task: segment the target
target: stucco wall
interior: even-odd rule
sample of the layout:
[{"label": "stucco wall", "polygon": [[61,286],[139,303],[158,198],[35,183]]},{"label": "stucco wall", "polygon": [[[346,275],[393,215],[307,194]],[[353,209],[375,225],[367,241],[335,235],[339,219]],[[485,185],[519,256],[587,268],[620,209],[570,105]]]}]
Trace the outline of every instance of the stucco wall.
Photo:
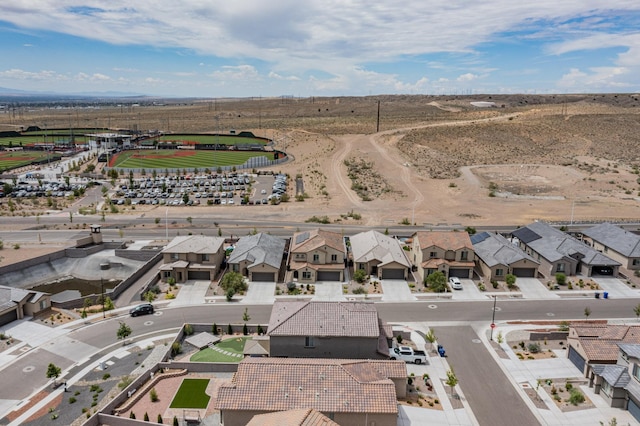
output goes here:
[{"label": "stucco wall", "polygon": [[352,337],[346,338],[335,337],[331,338],[327,337],[314,337],[314,347],[305,347],[305,336],[270,336],[270,356],[275,357],[325,358],[382,359],[383,357],[377,351],[377,338]]}]

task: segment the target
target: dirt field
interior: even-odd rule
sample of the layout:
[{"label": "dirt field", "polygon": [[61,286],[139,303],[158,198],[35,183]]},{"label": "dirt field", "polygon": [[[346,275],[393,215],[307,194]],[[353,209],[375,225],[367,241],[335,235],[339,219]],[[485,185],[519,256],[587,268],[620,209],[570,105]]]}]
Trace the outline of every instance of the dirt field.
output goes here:
[{"label": "dirt field", "polygon": [[[204,132],[246,130],[275,140],[277,147],[290,153],[294,160],[275,170],[303,177],[307,198],[301,202],[291,201],[269,209],[251,209],[251,216],[303,221],[313,216],[327,216],[333,221],[374,226],[386,226],[411,222],[428,227],[439,223],[469,225],[526,224],[539,218],[552,221],[635,220],[640,216],[640,150],[640,103],[637,95],[609,95],[432,97],[426,96],[389,96],[356,98],[264,99],[201,102],[179,106],[108,108],[59,112],[53,109],[20,111],[13,117],[8,114],[0,116],[0,131],[47,122],[50,128],[68,126],[70,118],[79,127],[95,123],[113,128],[160,129],[169,132]],[[186,214],[194,216],[209,214],[237,216],[239,207],[200,207]],[[494,101],[497,108],[478,108],[471,106],[470,101]],[[380,131],[376,132],[377,101],[380,105]],[[340,218],[349,213],[357,213],[361,219]]]}]

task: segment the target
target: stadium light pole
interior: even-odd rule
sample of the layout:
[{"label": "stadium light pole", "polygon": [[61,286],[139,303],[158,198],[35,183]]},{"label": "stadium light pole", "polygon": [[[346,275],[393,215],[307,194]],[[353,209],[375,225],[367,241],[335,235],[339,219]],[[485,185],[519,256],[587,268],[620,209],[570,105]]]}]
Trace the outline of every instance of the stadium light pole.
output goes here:
[{"label": "stadium light pole", "polygon": [[165,211],[165,231],[166,237],[167,243],[169,239],[168,236],[168,212],[169,208],[167,207]]}]

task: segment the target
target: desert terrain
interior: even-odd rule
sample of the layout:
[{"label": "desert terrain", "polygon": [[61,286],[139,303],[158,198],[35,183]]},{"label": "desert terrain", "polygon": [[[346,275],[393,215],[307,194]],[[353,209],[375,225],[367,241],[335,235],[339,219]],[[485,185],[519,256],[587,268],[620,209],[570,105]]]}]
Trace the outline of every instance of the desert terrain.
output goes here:
[{"label": "desert terrain", "polygon": [[[121,105],[81,108],[17,107],[0,116],[0,130],[17,130],[33,125],[60,128],[158,129],[167,132],[222,132],[247,130],[274,140],[277,148],[290,153],[291,160],[274,171],[304,178],[305,201],[296,201],[293,192],[290,202],[260,208],[229,206],[172,208],[172,214],[187,216],[251,217],[303,222],[313,216],[326,216],[333,222],[383,227],[401,223],[429,227],[441,224],[468,226],[491,225],[522,225],[538,219],[569,222],[602,221],[637,221],[640,216],[640,98],[635,94],[582,95],[387,96],[346,98],[191,100],[153,105]],[[495,108],[479,108],[470,104],[474,101],[495,102]],[[158,206],[138,206],[134,214],[154,210]],[[379,129],[377,122],[378,104],[380,108]]]}]

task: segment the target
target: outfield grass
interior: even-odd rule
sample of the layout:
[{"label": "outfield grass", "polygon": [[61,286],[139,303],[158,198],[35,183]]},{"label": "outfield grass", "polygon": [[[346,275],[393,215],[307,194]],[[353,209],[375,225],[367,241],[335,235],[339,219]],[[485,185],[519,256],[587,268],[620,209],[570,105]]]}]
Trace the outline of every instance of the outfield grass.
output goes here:
[{"label": "outfield grass", "polygon": [[16,151],[12,152],[0,152],[0,170],[7,170],[16,168],[31,164],[32,162],[47,159],[47,153],[42,151]]},{"label": "outfield grass", "polygon": [[195,409],[206,409],[211,397],[205,393],[207,387],[210,379],[184,379],[173,400],[171,403],[170,408]]},{"label": "outfield grass", "polygon": [[238,357],[227,355],[219,351],[220,350],[233,353],[236,354],[243,355],[245,343],[252,337],[244,336],[235,338],[224,340],[215,345],[219,350],[215,350],[210,348],[206,348],[198,352],[191,356],[190,361],[195,362],[240,362],[243,358],[242,356]]},{"label": "outfield grass", "polygon": [[[43,135],[29,135],[31,136],[9,137],[0,137],[0,145],[6,146],[13,145],[14,147],[25,146],[32,144],[41,144],[45,142],[45,139]],[[60,140],[64,139],[68,140],[69,137],[61,137],[59,136],[53,137],[49,134],[46,139],[46,143],[51,143]],[[86,143],[86,139],[84,136],[74,135],[74,139],[76,144],[82,144]]]},{"label": "outfield grass", "polygon": [[196,168],[207,168],[214,169],[219,166],[227,166],[240,165],[244,163],[250,158],[262,156],[272,159],[274,154],[265,152],[223,151],[168,150],[144,150],[140,151],[127,151],[120,153],[110,161],[110,167],[141,169]]},{"label": "outfield grass", "polygon": [[265,145],[266,143],[264,140],[247,137],[242,137],[223,135],[198,135],[176,134],[172,134],[170,135],[164,135],[160,137],[159,141],[166,141],[195,142],[198,144],[223,144],[227,145],[244,144],[260,144]]}]

